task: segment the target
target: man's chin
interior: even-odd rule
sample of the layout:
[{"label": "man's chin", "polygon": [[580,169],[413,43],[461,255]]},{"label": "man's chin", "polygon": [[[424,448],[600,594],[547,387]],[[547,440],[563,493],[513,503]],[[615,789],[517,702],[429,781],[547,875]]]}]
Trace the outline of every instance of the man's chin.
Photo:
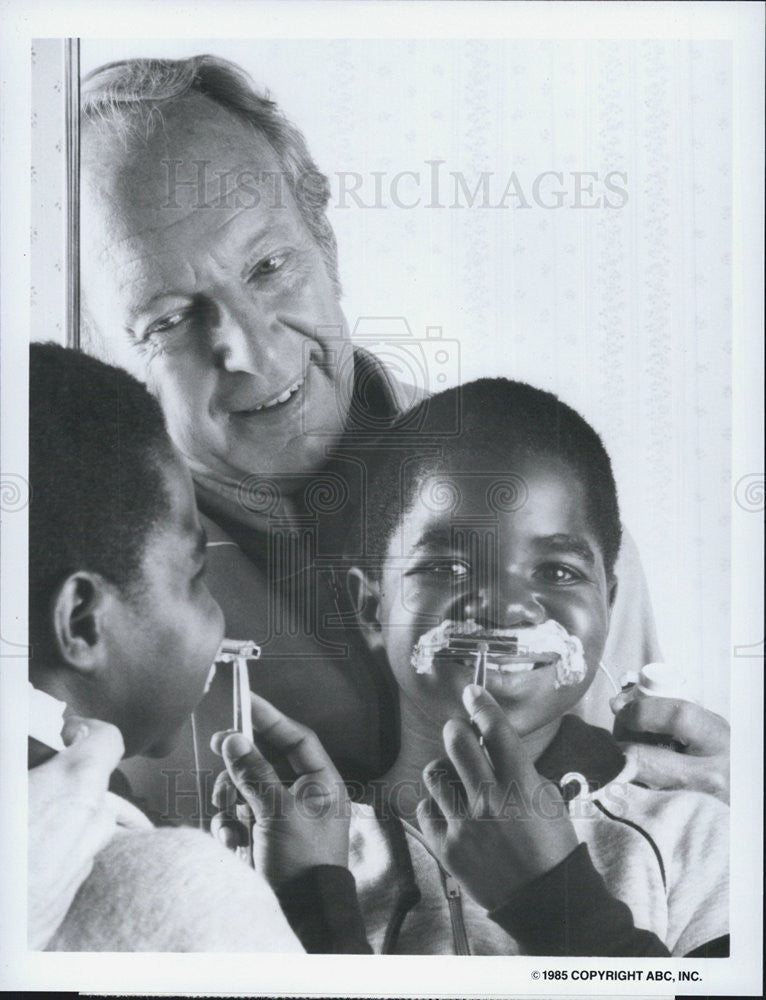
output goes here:
[{"label": "man's chin", "polygon": [[342,435],[342,429],[328,428],[326,432],[321,428],[309,435],[299,435],[285,440],[278,449],[265,455],[263,448],[257,447],[257,438],[253,440],[254,447],[248,442],[238,441],[227,458],[227,476],[239,482],[254,477],[273,478],[286,493],[292,492],[301,485],[305,486],[305,478],[321,471],[328,462],[328,453],[339,441]]}]

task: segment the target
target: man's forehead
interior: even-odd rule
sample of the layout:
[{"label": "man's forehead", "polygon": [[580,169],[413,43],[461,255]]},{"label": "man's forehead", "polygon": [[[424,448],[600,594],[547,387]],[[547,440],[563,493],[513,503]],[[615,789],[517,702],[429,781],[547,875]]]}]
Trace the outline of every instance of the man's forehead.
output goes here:
[{"label": "man's forehead", "polygon": [[214,253],[221,265],[242,267],[242,256],[262,241],[293,240],[303,227],[298,210],[280,172],[278,162],[269,144],[250,129],[224,112],[224,117],[194,123],[192,133],[168,127],[157,142],[127,148],[112,137],[112,146],[105,148],[103,163],[99,161],[97,143],[89,148],[83,188],[82,208],[83,270],[86,281],[89,270],[102,282],[105,272],[110,273],[122,289],[135,287],[138,305],[170,285],[194,281],[192,260]]},{"label": "man's forehead", "polygon": [[239,152],[244,145],[252,153],[272,149],[265,135],[247,121],[219,103],[201,94],[190,93],[170,103],[136,105],[136,111],[116,112],[111,116],[86,120],[82,128],[83,158],[86,163],[92,155],[98,161],[126,162],[134,165],[146,157],[182,156],[186,150],[196,151],[208,147],[211,154],[219,152],[229,158]]},{"label": "man's forehead", "polygon": [[181,221],[197,209],[224,208],[246,202],[264,201],[264,191],[253,192],[268,185],[276,186],[281,179],[279,162],[268,140],[253,127],[202,95],[188,95],[152,120],[149,134],[135,124],[126,128],[108,123],[89,123],[83,130],[83,174],[86,199],[113,217],[113,222],[137,214],[149,217],[153,214],[166,225]]}]

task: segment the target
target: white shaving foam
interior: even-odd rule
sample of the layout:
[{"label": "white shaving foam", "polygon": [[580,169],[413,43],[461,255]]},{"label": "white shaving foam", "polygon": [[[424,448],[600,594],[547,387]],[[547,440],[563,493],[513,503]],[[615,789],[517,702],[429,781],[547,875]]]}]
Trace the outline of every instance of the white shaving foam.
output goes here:
[{"label": "white shaving foam", "polygon": [[480,633],[482,637],[495,637],[516,638],[520,649],[531,654],[553,653],[558,656],[555,666],[555,687],[572,686],[579,683],[585,678],[586,664],[581,640],[577,636],[571,635],[557,621],[550,619],[537,626],[528,626],[511,629],[482,629],[473,619],[460,622],[447,620],[422,635],[413,649],[410,663],[418,674],[431,674],[434,656],[449,645],[454,636],[468,636]]}]

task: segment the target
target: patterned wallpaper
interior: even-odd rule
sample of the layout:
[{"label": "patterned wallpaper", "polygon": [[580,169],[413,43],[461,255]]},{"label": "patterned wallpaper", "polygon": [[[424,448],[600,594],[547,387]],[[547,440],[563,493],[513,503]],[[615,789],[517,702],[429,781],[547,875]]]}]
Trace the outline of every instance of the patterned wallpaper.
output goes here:
[{"label": "patterned wallpaper", "polygon": [[[310,148],[334,187],[331,215],[338,237],[346,314],[357,335],[385,336],[387,317],[404,317],[416,339],[435,326],[443,331],[447,383],[488,374],[507,374],[557,391],[596,425],[613,456],[626,523],[636,539],[647,573],[666,658],[681,666],[704,703],[726,712],[730,658],[729,597],[731,269],[731,52],[725,42],[474,40],[369,41],[361,40],[84,42],[83,72],[111,59],[140,55],[186,56],[206,50],[238,62],[268,88],[306,135]],[[59,221],[55,189],[59,181],[57,111],[62,99],[55,75],[45,70],[36,79],[38,135],[45,119],[46,139],[35,146],[37,226],[33,331],[60,329],[60,238],[40,249],[41,219]]]},{"label": "patterned wallpaper", "polygon": [[31,319],[33,340],[53,340],[64,343],[66,336],[66,186],[64,42],[58,39],[39,39],[34,42],[31,53],[32,71],[31,81],[32,93],[31,142],[32,159],[31,180]]}]

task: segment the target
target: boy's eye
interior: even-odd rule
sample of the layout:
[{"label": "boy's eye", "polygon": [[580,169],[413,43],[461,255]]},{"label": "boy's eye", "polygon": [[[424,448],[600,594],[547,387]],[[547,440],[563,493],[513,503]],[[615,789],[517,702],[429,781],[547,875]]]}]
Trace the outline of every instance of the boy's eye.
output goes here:
[{"label": "boy's eye", "polygon": [[570,567],[562,564],[549,564],[539,568],[536,575],[547,583],[558,584],[569,584],[578,582],[583,579],[582,574]]},{"label": "boy's eye", "polygon": [[437,560],[431,560],[418,566],[412,571],[413,573],[426,574],[439,578],[462,579],[469,576],[471,571],[469,565],[461,560],[451,559],[439,559]]}]

